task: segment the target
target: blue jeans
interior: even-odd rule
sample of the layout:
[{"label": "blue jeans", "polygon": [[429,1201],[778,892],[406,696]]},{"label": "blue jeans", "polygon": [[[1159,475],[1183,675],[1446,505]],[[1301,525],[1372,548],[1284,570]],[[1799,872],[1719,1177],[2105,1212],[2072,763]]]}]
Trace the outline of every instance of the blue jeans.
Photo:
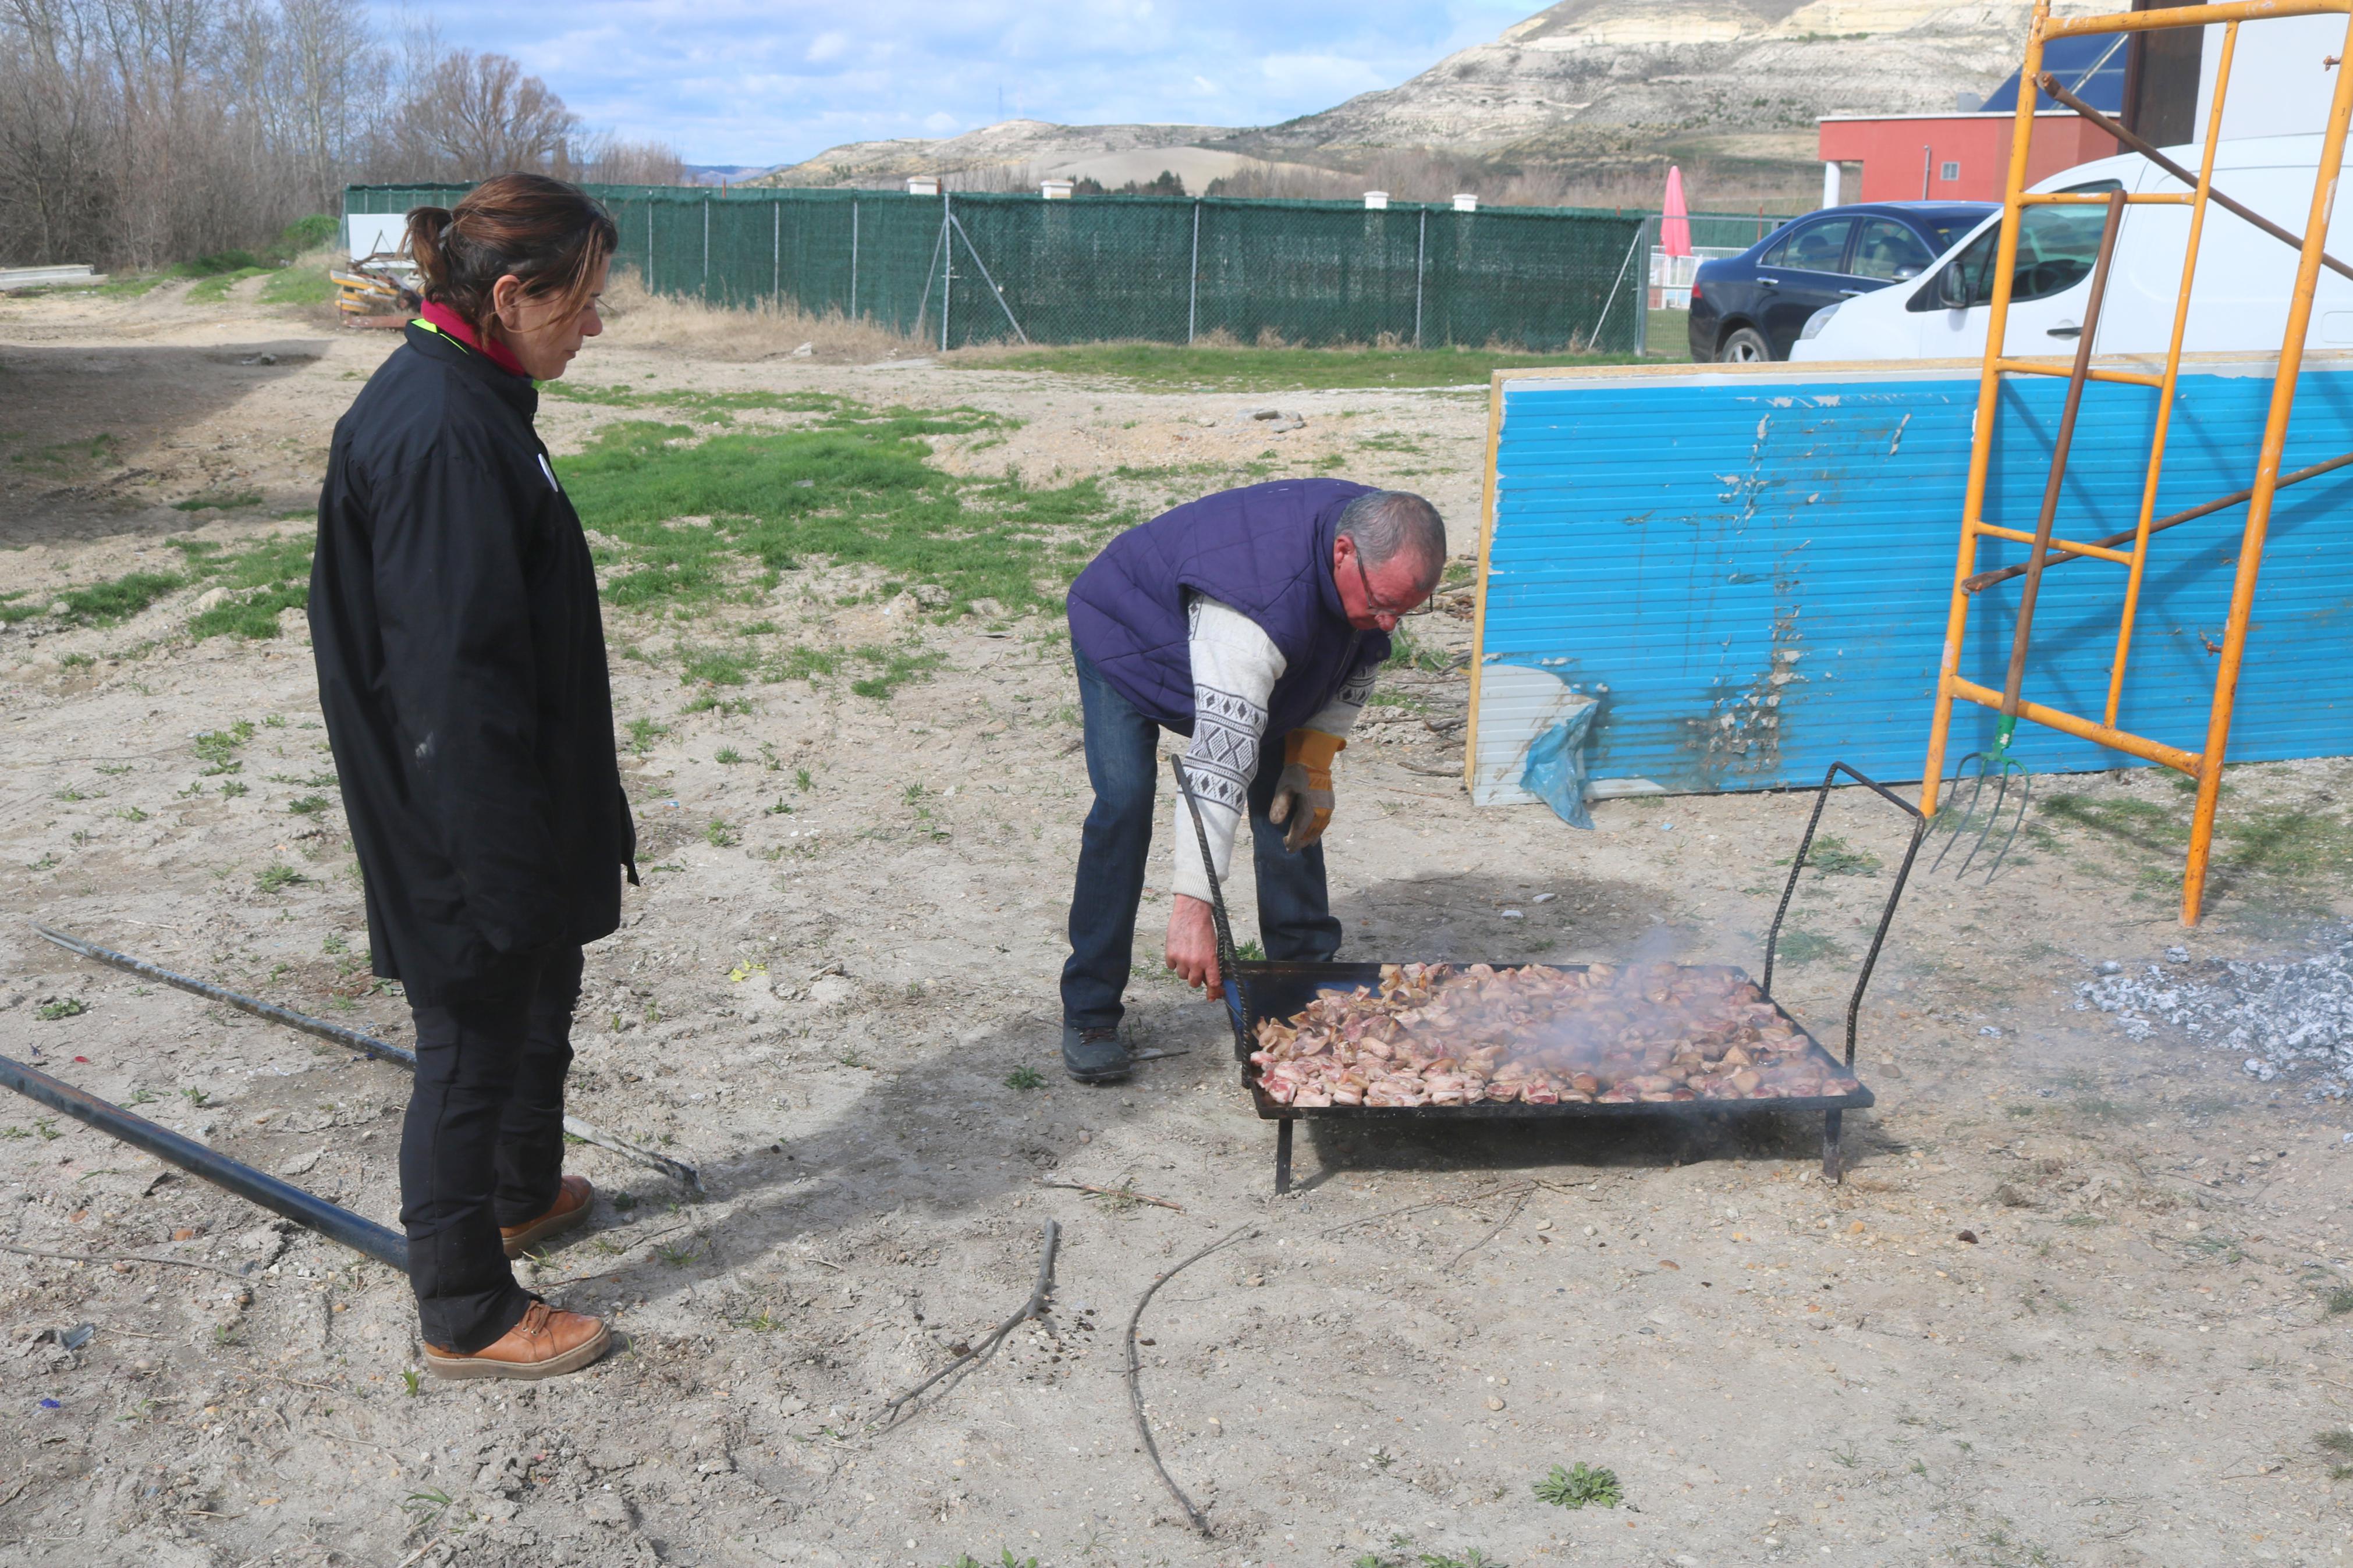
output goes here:
[{"label": "blue jeans", "polygon": [[[1155,823],[1157,779],[1166,772],[1158,756],[1158,724],[1138,712],[1100,673],[1086,655],[1074,649],[1083,721],[1084,753],[1095,800],[1085,820],[1069,921],[1071,952],[1060,979],[1064,1023],[1085,1028],[1116,1026],[1124,1016],[1122,995],[1130,974],[1136,921]],[[1261,942],[1270,959],[1285,962],[1325,962],[1338,952],[1344,928],[1330,911],[1321,843],[1294,854],[1283,848],[1283,829],[1269,821],[1267,812],[1283,765],[1282,736],[1269,736],[1249,794]]]}]

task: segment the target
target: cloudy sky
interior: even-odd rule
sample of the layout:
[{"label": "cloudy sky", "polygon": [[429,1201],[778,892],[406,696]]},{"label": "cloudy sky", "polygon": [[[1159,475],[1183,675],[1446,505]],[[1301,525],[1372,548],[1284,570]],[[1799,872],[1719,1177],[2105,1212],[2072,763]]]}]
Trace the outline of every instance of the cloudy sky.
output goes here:
[{"label": "cloudy sky", "polygon": [[[1255,125],[1318,110],[1366,89],[1390,85],[1542,8],[1542,0],[480,0],[428,12],[447,43],[513,55],[594,126],[676,144],[691,163],[763,164],[801,160],[843,141],[951,135],[1015,115],[1069,123],[1131,121]],[[429,9],[377,2],[388,31]]]}]

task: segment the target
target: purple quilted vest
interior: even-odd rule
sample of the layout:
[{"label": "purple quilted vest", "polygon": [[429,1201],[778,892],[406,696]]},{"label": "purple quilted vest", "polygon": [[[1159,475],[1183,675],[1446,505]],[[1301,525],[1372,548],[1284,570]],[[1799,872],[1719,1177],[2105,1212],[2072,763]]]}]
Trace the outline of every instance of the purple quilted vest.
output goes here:
[{"label": "purple quilted vest", "polygon": [[1067,599],[1073,644],[1138,711],[1177,733],[1191,734],[1195,713],[1185,602],[1187,591],[1201,593],[1243,613],[1267,633],[1287,660],[1270,703],[1268,736],[1276,738],[1303,724],[1328,703],[1354,670],[1386,660],[1391,647],[1387,634],[1350,626],[1335,587],[1330,563],[1336,521],[1346,503],[1372,488],[1341,479],[1282,480],[1219,492],[1180,506],[1117,536],[1076,579]]}]

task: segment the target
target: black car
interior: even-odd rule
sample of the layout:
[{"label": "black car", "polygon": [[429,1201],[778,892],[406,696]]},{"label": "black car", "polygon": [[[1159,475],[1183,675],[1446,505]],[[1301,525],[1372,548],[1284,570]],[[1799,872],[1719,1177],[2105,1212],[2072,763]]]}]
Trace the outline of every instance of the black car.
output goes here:
[{"label": "black car", "polygon": [[1828,305],[1917,276],[1998,207],[1989,203],[1893,202],[1852,205],[1823,209],[1790,221],[1739,256],[1702,261],[1691,294],[1688,322],[1689,346],[1694,362],[1786,360],[1810,317]]}]

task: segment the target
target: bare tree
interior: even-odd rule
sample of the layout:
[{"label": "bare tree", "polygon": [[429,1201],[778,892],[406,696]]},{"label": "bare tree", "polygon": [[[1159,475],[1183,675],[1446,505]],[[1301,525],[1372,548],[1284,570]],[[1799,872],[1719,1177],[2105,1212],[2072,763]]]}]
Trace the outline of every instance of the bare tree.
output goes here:
[{"label": "bare tree", "polygon": [[674,150],[586,132],[549,86],[505,57],[449,50],[426,24],[387,40],[366,25],[364,8],[332,0],[0,0],[0,264],[68,260],[143,268],[269,244],[297,218],[335,209],[344,183],[475,178],[510,169],[536,169],[606,183],[667,183],[684,177]]},{"label": "bare tree", "polygon": [[447,55],[421,84],[422,91],[403,107],[402,116],[442,158],[451,177],[474,180],[507,171],[544,169],[559,158],[580,122],[540,79],[524,75],[517,62],[503,55],[459,50]]}]

